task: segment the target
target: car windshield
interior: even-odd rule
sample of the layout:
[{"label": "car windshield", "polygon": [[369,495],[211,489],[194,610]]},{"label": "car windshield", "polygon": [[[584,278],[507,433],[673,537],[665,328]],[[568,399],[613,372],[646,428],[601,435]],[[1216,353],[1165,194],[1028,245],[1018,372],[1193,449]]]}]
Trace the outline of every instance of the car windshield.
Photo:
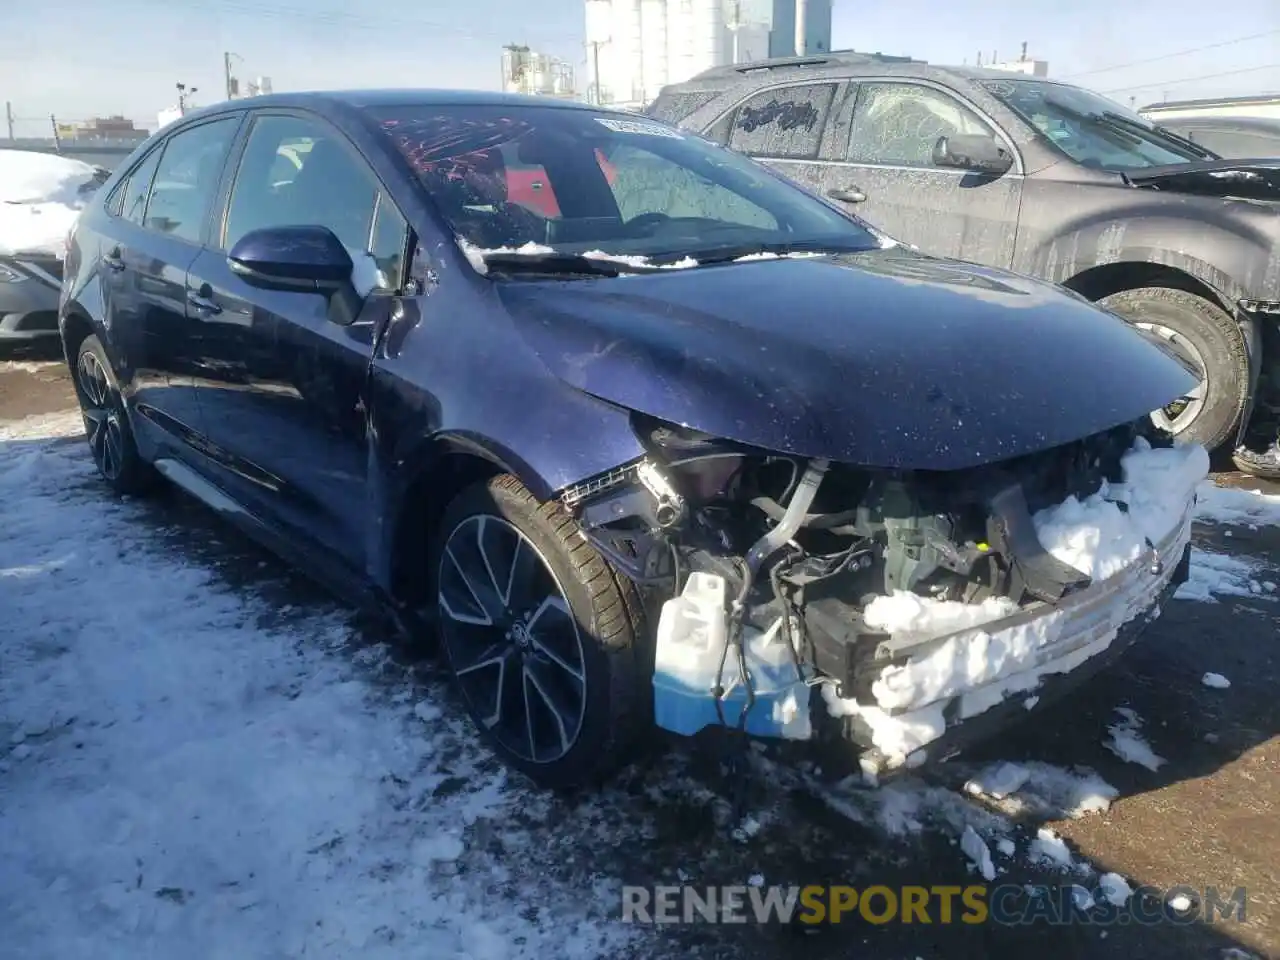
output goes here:
[{"label": "car windshield", "polygon": [[419,177],[441,215],[461,241],[478,251],[499,254],[508,263],[516,253],[564,266],[567,259],[623,257],[655,263],[740,250],[860,250],[880,247],[880,238],[861,223],[792,186],[753,161],[699,137],[641,117],[560,107],[424,106],[370,111]]},{"label": "car windshield", "polygon": [[1075,161],[1085,166],[1118,171],[1207,159],[1212,155],[1166,131],[1132,111],[1098,94],[1071,85],[1027,79],[991,79],[983,82],[984,87],[1032,126],[1053,145]]}]

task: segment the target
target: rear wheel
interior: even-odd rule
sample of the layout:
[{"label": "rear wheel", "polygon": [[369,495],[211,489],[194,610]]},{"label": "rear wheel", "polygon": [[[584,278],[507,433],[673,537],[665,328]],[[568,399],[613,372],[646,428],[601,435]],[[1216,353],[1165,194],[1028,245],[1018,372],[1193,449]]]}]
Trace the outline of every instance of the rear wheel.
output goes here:
[{"label": "rear wheel", "polygon": [[1201,382],[1187,394],[1152,414],[1153,422],[1183,440],[1199,442],[1212,452],[1233,437],[1248,402],[1249,366],[1245,340],[1237,322],[1217,305],[1190,292],[1170,288],[1148,287],[1116,293],[1101,299],[1098,303],[1163,340],[1173,352],[1185,360],[1198,374]]},{"label": "rear wheel", "polygon": [[433,549],[433,566],[443,652],[470,714],[487,743],[508,763],[544,786],[562,788],[593,782],[631,758],[629,751],[643,727],[642,699],[646,685],[636,646],[640,620],[632,585],[616,576],[557,503],[540,504],[515,478],[505,475],[468,487],[447,508]]},{"label": "rear wheel", "polygon": [[74,370],[74,384],[84,421],[87,439],[94,462],[100,474],[117,493],[131,495],[143,493],[153,486],[156,478],[152,467],[143,460],[137,449],[121,395],[104,348],[96,335],[89,335],[78,345]]}]

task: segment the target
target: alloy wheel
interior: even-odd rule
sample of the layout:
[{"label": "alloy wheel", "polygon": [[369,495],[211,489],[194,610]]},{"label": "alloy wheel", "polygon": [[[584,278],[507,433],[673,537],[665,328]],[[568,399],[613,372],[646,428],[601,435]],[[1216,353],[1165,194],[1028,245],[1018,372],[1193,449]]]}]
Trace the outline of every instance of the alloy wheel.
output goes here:
[{"label": "alloy wheel", "polygon": [[440,556],[437,584],[442,637],[452,669],[475,717],[505,749],[521,759],[540,764],[558,761],[571,751],[582,728],[586,702],[586,667],[579,627],[562,588],[545,557],[522,532],[506,520],[485,513],[466,517],[450,532]]},{"label": "alloy wheel", "polygon": [[1176,435],[1187,429],[1200,414],[1204,407],[1207,389],[1206,376],[1206,364],[1198,349],[1185,337],[1176,331],[1162,325],[1136,321],[1135,326],[1147,331],[1165,341],[1179,357],[1191,366],[1199,378],[1199,382],[1186,394],[1162,408],[1152,412],[1151,417],[1156,426]]},{"label": "alloy wheel", "polygon": [[80,388],[82,412],[88,441],[96,465],[106,479],[115,480],[119,478],[124,462],[124,441],[120,410],[115,400],[113,389],[102,364],[93,353],[86,351],[80,355],[77,366],[77,380]]}]

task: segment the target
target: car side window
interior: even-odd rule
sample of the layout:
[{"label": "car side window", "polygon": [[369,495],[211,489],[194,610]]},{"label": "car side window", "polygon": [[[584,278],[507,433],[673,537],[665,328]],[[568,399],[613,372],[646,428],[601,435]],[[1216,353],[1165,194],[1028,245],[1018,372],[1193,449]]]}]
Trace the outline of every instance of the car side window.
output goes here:
[{"label": "car side window", "polygon": [[[258,229],[287,226],[322,226],[331,230],[346,247],[356,265],[357,286],[363,294],[375,289],[398,289],[407,232],[405,220],[380,187],[376,178],[338,132],[321,121],[295,116],[267,115],[255,119],[234,181],[223,232],[223,248],[230,250],[245,234]],[[377,266],[377,276],[368,268]]]},{"label": "car side window", "polygon": [[640,147],[620,143],[606,159],[598,157],[624,223],[651,212],[669,218],[699,218],[772,230],[779,228],[776,217],[743,196],[699,176],[691,169],[673,162]]},{"label": "car side window", "polygon": [[217,189],[224,162],[239,123],[239,117],[227,117],[181,131],[169,139],[160,156],[148,202],[145,209],[145,227],[199,243],[206,214]]},{"label": "car side window", "polygon": [[954,97],[933,88],[915,84],[865,83],[861,87],[854,113],[846,159],[853,162],[932,168],[934,146],[940,137],[970,134],[996,136],[990,126]]},{"label": "car side window", "polygon": [[144,217],[148,195],[161,154],[161,149],[155,149],[131,172],[114,199],[113,214],[140,226],[144,225]]},{"label": "car side window", "polygon": [[747,155],[783,159],[815,159],[818,155],[825,122],[830,111],[837,85],[833,83],[825,83],[774,88],[757,93],[736,109],[727,145]]}]

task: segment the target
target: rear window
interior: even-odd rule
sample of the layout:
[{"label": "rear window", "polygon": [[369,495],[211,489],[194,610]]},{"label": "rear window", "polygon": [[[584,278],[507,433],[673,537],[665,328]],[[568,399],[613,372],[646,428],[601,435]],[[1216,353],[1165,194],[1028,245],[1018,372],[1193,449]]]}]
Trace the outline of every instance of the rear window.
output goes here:
[{"label": "rear window", "polygon": [[519,248],[529,243],[567,253],[600,252],[613,255],[688,255],[733,244],[831,242],[845,247],[876,248],[877,240],[860,223],[807,194],[750,159],[644,117],[567,108],[425,107],[372,111],[389,140],[411,165],[440,215],[461,239],[481,249]]},{"label": "rear window", "polygon": [[726,91],[722,90],[704,90],[688,92],[668,92],[664,90],[646,110],[649,115],[670,123],[677,124],[700,108],[708,104]]}]

